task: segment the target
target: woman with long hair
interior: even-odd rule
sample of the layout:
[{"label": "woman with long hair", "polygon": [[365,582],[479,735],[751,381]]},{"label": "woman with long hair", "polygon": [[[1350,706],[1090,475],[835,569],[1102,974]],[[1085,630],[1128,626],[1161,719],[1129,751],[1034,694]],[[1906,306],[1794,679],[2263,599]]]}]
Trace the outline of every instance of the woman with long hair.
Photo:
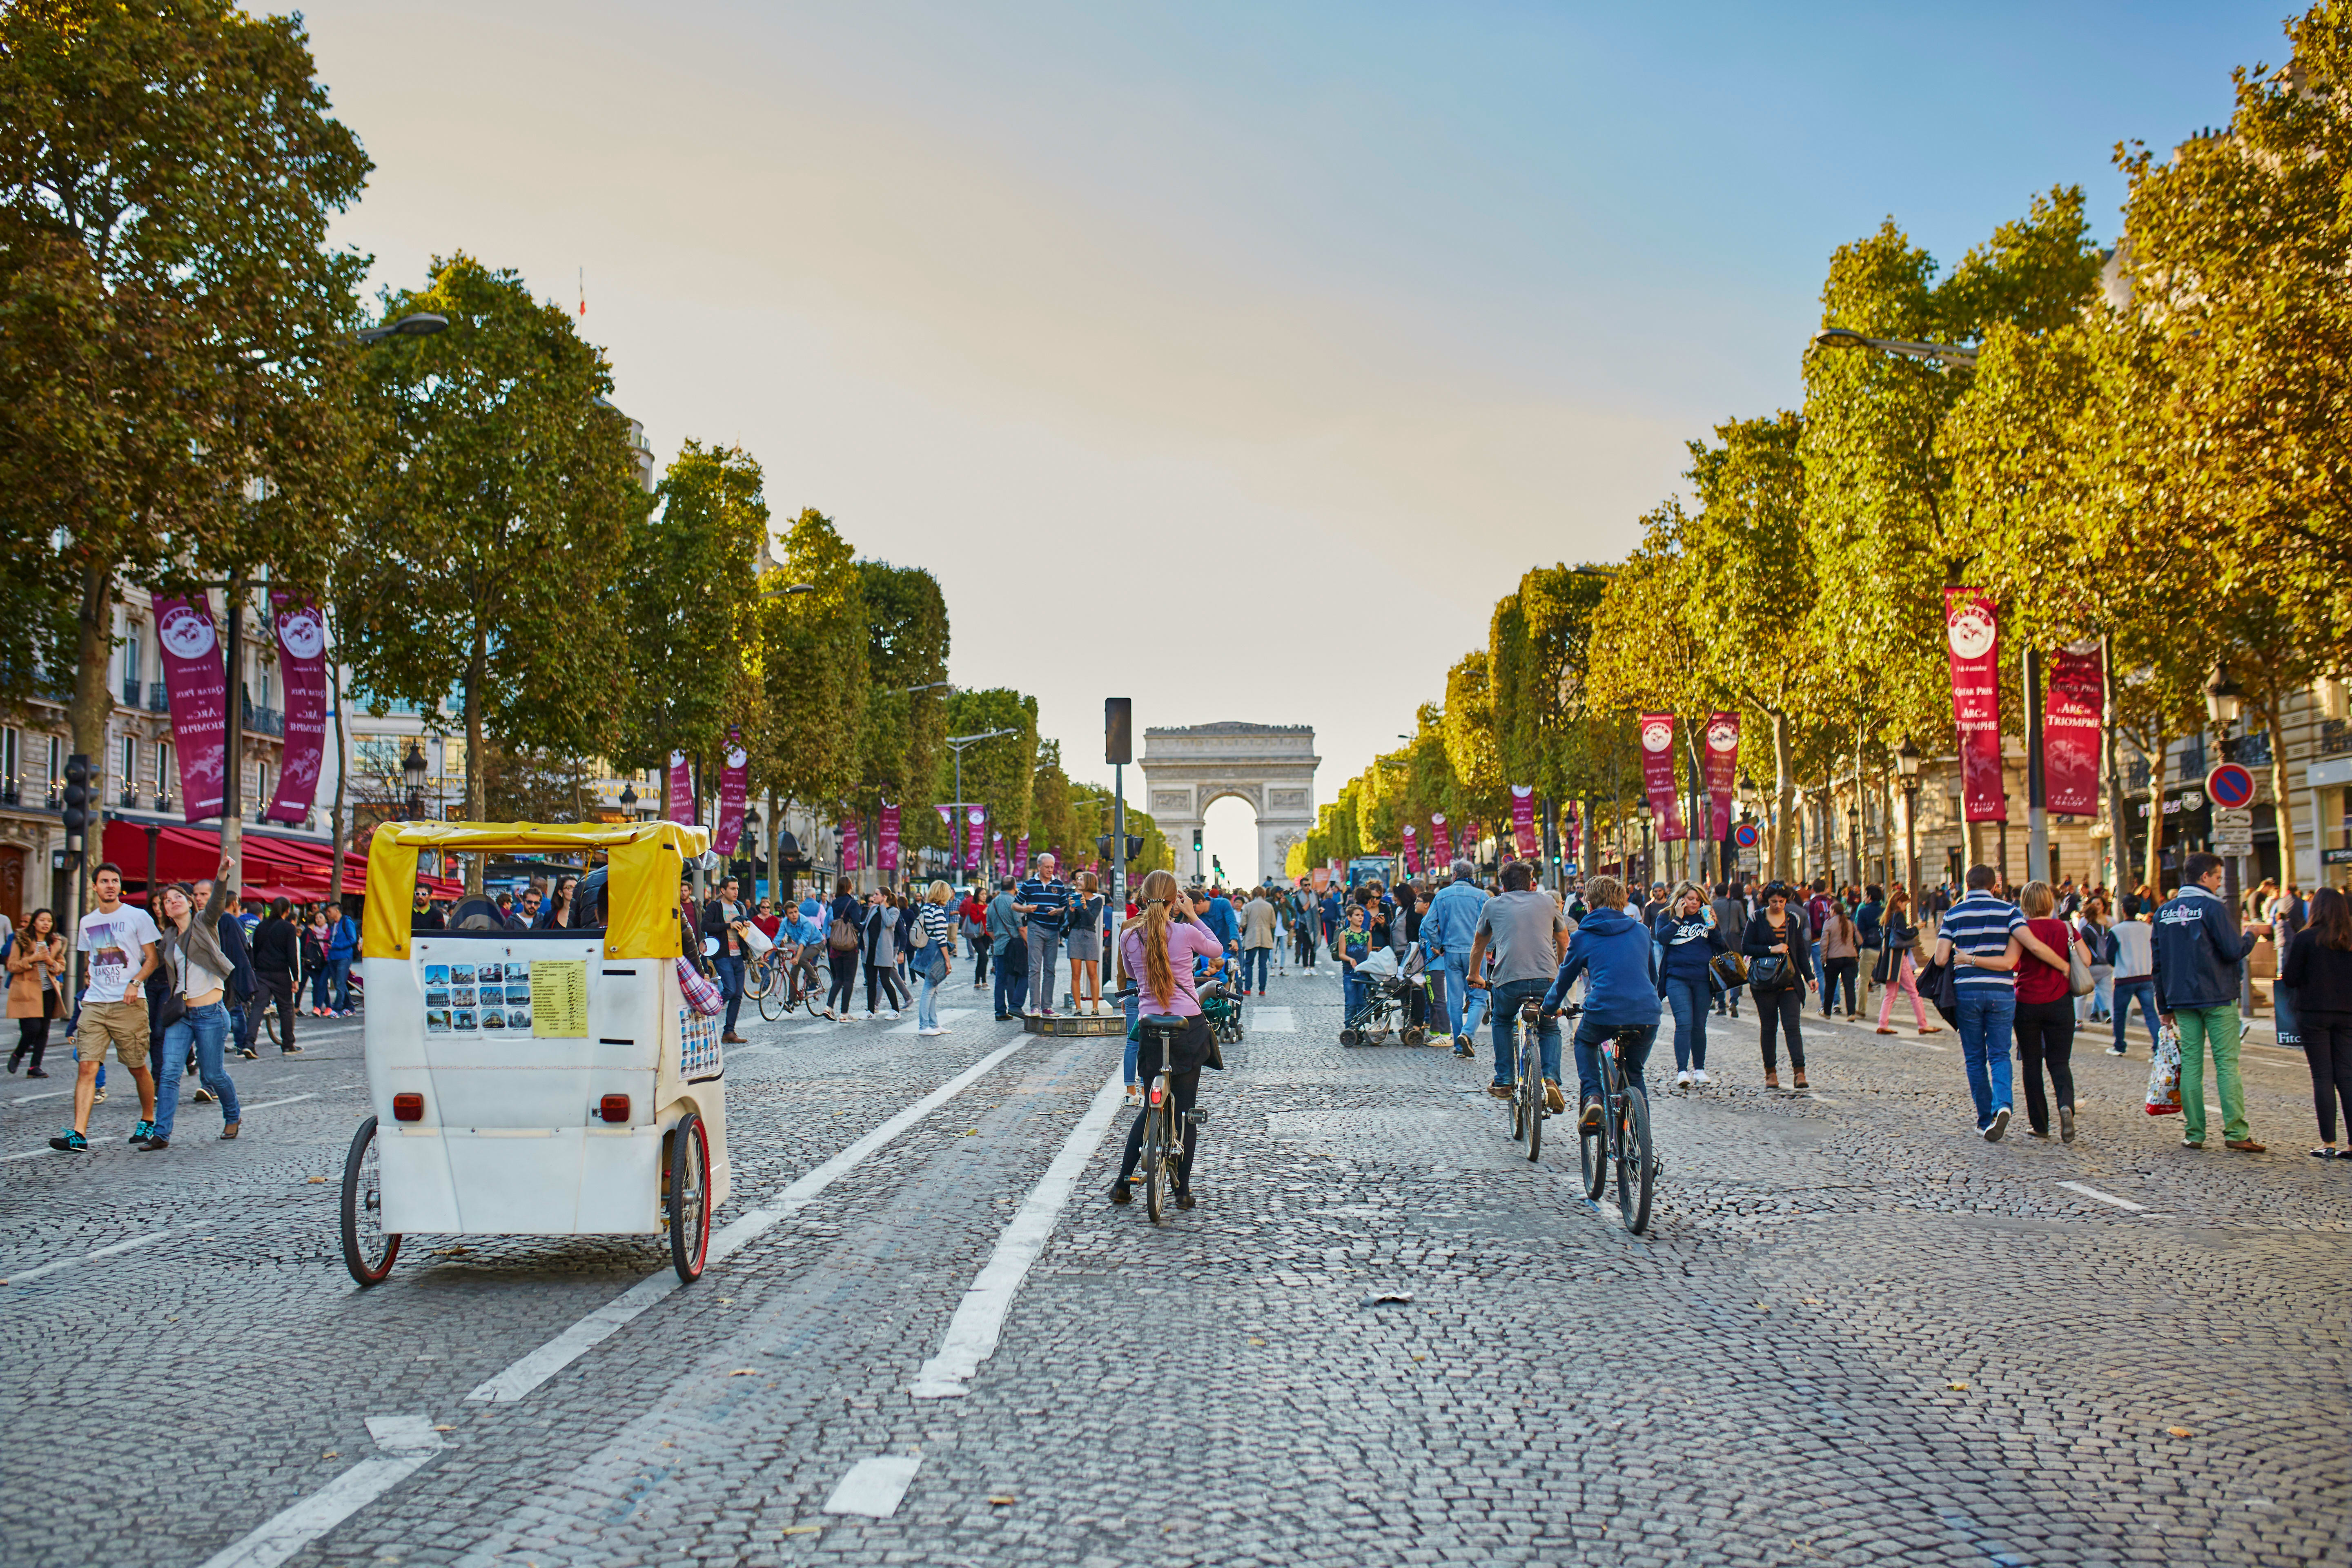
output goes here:
[{"label": "woman with long hair", "polygon": [[7,1065],[12,1075],[29,1053],[28,1078],[47,1079],[42,1064],[52,1020],[64,1015],[62,979],[68,969],[67,945],[48,908],[35,910],[17,932],[7,960],[7,1016],[19,1021],[19,1039]]},{"label": "woman with long hair", "polygon": [[1656,973],[1656,988],[1674,1016],[1677,1088],[1707,1083],[1706,1025],[1716,984],[1710,964],[1714,954],[1729,952],[1728,942],[1717,928],[1704,889],[1685,879],[1674,891],[1667,909],[1662,910],[1652,927],[1652,940],[1664,953]]},{"label": "woman with long hair", "polygon": [[1844,993],[1846,1019],[1859,1019],[1856,992],[1861,934],[1850,916],[1845,900],[1832,900],[1822,931],[1821,948],[1822,983],[1822,1016],[1833,1017],[1841,985]]},{"label": "woman with long hair", "polygon": [[921,987],[917,1005],[919,1035],[938,1037],[950,1032],[939,1024],[936,995],[951,973],[953,919],[952,909],[953,890],[945,880],[932,881],[918,908],[919,921],[927,943],[913,953],[913,972],[920,977]]},{"label": "woman with long hair", "polygon": [[1898,884],[1890,895],[1885,914],[1882,918],[1882,932],[1885,942],[1883,963],[1886,968],[1876,1034],[1892,1036],[1897,1032],[1889,1024],[1897,993],[1907,995],[1915,1016],[1917,1034],[1924,1035],[1940,1032],[1940,1026],[1930,1026],[1916,988],[1916,952],[1919,935],[1907,890]]},{"label": "woman with long hair", "polygon": [[1070,994],[1074,1013],[1084,1015],[1102,1013],[1099,985],[1100,928],[1105,904],[1094,872],[1079,872],[1076,890],[1069,908],[1069,925],[1066,937],[1070,978]]},{"label": "woman with long hair", "polygon": [[302,946],[305,967],[311,985],[310,1012],[315,1016],[330,1016],[331,970],[328,954],[332,937],[332,928],[324,901],[311,907],[302,929]]},{"label": "woman with long hair", "polygon": [[195,904],[192,888],[185,884],[168,885],[162,892],[160,957],[168,989],[181,1005],[181,1016],[163,1029],[162,1071],[157,1074],[155,1120],[142,1132],[134,1129],[133,1142],[147,1152],[161,1152],[169,1146],[184,1075],[177,1065],[185,1061],[194,1046],[201,1086],[218,1100],[225,1117],[222,1139],[236,1139],[240,1131],[241,1115],[236,1087],[225,1066],[225,1047],[232,1022],[226,1003],[227,983],[235,969],[218,943],[218,927],[228,904],[229,878],[215,879],[211,896],[200,910]]},{"label": "woman with long hair", "polygon": [[[867,1002],[865,1018],[898,1019],[905,1003],[898,985],[898,915],[889,891],[878,889],[870,895],[863,932],[863,941]],[[877,1010],[877,994],[889,1005]]]},{"label": "woman with long hair", "polygon": [[[1760,1048],[1767,1088],[1779,1089],[1776,1032],[1785,1036],[1796,1089],[1807,1089],[1801,1031],[1802,1003],[1814,980],[1805,970],[1809,947],[1807,921],[1801,910],[1790,908],[1790,890],[1784,883],[1773,882],[1765,891],[1765,904],[1748,922],[1741,947],[1751,962],[1749,990],[1758,1005],[1760,1028]],[[1777,984],[1757,984],[1755,972],[1760,960],[1779,959]]]},{"label": "woman with long hair", "polygon": [[[1141,916],[1121,935],[1121,960],[1138,989],[1139,1019],[1178,1029],[1166,1060],[1176,1122],[1182,1138],[1175,1200],[1180,1210],[1194,1206],[1190,1182],[1198,1132],[1189,1115],[1196,1101],[1201,1070],[1209,1058],[1213,1042],[1194,989],[1195,960],[1223,961],[1223,942],[1198,921],[1173,875],[1156,869],[1143,879]],[[1108,1195],[1113,1205],[1130,1203],[1129,1180],[1140,1160],[1149,1107],[1144,1107],[1130,1126],[1120,1169]],[[1150,1081],[1160,1070],[1163,1030],[1152,1028],[1139,1045],[1137,1068],[1141,1080]]]},{"label": "woman with long hair", "polygon": [[2296,1020],[2313,1081],[2317,1125],[2322,1142],[2311,1152],[2316,1158],[2352,1158],[2352,1150],[2338,1150],[2337,1108],[2339,1100],[2347,1116],[2347,1135],[2352,1135],[2352,901],[2341,889],[2319,889],[2309,900],[2309,921],[2291,938],[2279,982],[2292,992]]},{"label": "woman with long hair", "polygon": [[570,874],[559,874],[539,914],[535,929],[571,929],[575,923],[574,911],[575,891],[579,878]]},{"label": "woman with long hair", "polygon": [[831,975],[824,1016],[839,1022],[852,1015],[859,956],[863,947],[861,912],[848,876],[837,877],[834,897],[824,917],[826,929],[825,950]]}]

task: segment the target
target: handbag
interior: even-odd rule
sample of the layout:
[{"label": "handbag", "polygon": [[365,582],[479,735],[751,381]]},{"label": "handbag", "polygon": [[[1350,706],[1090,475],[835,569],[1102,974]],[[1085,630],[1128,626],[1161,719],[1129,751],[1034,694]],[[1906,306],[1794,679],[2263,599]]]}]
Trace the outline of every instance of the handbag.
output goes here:
[{"label": "handbag", "polygon": [[724,995],[717,984],[703,975],[683,956],[674,960],[681,996],[688,1006],[698,1016],[710,1016],[723,1013],[725,1006]]},{"label": "handbag", "polygon": [[846,918],[836,917],[832,923],[827,939],[827,949],[834,952],[845,952],[856,951],[861,945],[861,940],[856,925]]},{"label": "handbag", "polygon": [[1871,978],[1874,984],[1885,985],[1893,984],[1893,976],[1896,973],[1901,956],[1901,950],[1897,948],[1882,947],[1874,966]]},{"label": "handbag", "polygon": [[1778,992],[1790,986],[1793,972],[1786,955],[1773,953],[1756,958],[1748,967],[1748,983],[1751,990],[1760,994]]},{"label": "handbag", "polygon": [[1941,1012],[1948,1016],[1957,1013],[1958,1000],[1953,966],[1948,963],[1940,964],[1930,963],[1919,973],[1917,987],[1918,994],[1927,998]]},{"label": "handbag", "polygon": [[2095,988],[2095,982],[2089,965],[2085,963],[2075,942],[2069,942],[2067,947],[2069,985],[2073,995],[2079,996],[2090,994]]},{"label": "handbag", "polygon": [[1709,961],[1709,968],[1720,986],[1727,991],[1748,982],[1749,970],[1748,962],[1743,954],[1732,952],[1725,952],[1714,955]]}]

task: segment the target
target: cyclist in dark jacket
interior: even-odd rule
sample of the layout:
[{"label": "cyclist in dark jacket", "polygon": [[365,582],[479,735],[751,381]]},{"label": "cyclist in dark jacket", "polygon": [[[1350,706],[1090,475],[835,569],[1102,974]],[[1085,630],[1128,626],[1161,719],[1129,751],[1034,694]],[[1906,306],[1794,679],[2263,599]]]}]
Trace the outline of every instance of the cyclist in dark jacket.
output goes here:
[{"label": "cyclist in dark jacket", "polygon": [[[1547,1019],[1557,1016],[1577,977],[1587,976],[1585,1006],[1573,1039],[1581,1100],[1581,1121],[1588,1131],[1601,1125],[1599,1046],[1613,1035],[1622,1037],[1621,1062],[1629,1083],[1641,1083],[1657,1029],[1658,996],[1650,929],[1627,913],[1625,886],[1615,878],[1599,875],[1589,881],[1584,893],[1592,910],[1576,931],[1540,1010]],[[1556,1074],[1558,1063],[1546,1063],[1547,1076]]]}]

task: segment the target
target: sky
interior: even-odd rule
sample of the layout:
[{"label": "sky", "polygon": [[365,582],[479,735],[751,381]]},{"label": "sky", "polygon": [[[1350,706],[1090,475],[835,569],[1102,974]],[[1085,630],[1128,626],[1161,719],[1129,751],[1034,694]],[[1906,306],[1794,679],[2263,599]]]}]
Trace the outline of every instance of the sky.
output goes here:
[{"label": "sky", "polygon": [[[2231,67],[2282,59],[2284,1],[2146,5],[1060,5],[323,1],[303,8],[322,82],[377,168],[332,237],[375,258],[374,285],[421,286],[434,257],[465,250],[576,308],[663,465],[687,437],[740,444],[761,460],[779,522],[816,506],[864,555],[931,569],[949,599],[957,683],[1031,691],[1074,776],[1101,784],[1101,700],[1132,696],[1138,728],[1230,720],[1315,726],[1320,802],[1412,724],[1524,569],[1622,555],[1716,423],[1794,405],[1829,253],[1891,216],[1947,267],[2052,184],[2082,184],[2099,233],[2119,228],[2118,141],[2169,146],[2230,117]],[[1247,807],[1227,802],[1209,832],[1229,874],[1255,872]]]}]

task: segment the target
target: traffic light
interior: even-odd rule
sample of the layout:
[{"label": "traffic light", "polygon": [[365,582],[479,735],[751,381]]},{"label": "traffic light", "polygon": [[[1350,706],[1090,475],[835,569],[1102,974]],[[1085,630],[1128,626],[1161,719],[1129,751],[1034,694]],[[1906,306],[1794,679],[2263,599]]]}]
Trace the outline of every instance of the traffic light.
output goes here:
[{"label": "traffic light", "polygon": [[89,756],[84,753],[74,753],[68,759],[62,816],[64,828],[68,836],[79,837],[89,825],[90,815],[88,809],[93,798],[91,787],[92,771]]},{"label": "traffic light", "polygon": [[1125,858],[1126,861],[1131,862],[1139,858],[1144,846],[1144,842],[1140,836],[1129,834],[1126,837],[1127,853]]},{"label": "traffic light", "polygon": [[1128,698],[1106,698],[1106,763],[1109,764],[1125,764],[1131,762],[1131,731],[1132,700]]},{"label": "traffic light", "polygon": [[1098,859],[1108,861],[1111,858],[1111,836],[1108,834],[1098,836],[1095,841]]},{"label": "traffic light", "polygon": [[1203,847],[1203,834],[1202,828],[1197,827],[1193,830],[1192,838],[1192,849],[1196,856],[1201,853]]}]

